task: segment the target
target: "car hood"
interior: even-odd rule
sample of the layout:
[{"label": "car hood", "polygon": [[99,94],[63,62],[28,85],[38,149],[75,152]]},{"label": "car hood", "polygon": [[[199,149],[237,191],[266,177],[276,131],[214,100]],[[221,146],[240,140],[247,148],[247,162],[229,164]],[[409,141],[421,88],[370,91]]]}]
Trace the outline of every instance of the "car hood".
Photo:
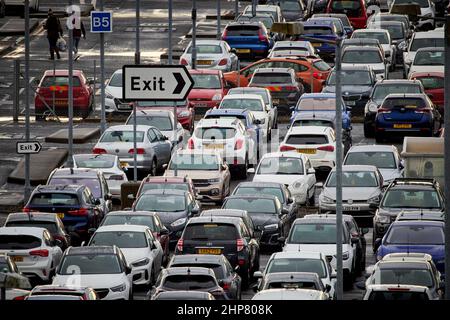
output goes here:
[{"label": "car hood", "polygon": [[[365,94],[369,95],[371,90],[372,90],[372,86],[364,85],[343,85],[342,88],[342,95],[344,99],[346,95],[362,94],[367,93]],[[334,86],[328,86],[323,89],[323,92],[330,93],[335,93],[336,87]]]},{"label": "car hood", "polygon": [[127,264],[127,265],[131,266],[131,264],[138,260],[146,258],[151,258],[151,257],[147,248],[121,248],[122,251],[125,257]]},{"label": "car hood", "polygon": [[[212,179],[221,178],[220,174],[216,171],[200,170],[178,170],[177,173],[178,176],[185,176],[185,175],[189,176],[192,180],[199,179]],[[165,176],[175,176],[175,174],[173,170],[167,170],[165,174]]]},{"label": "car hood", "polygon": [[116,98],[121,99],[122,97],[122,87],[117,87],[107,86],[105,89],[105,91],[110,93],[110,94]]},{"label": "car hood", "polygon": [[249,216],[250,216],[255,227],[262,226],[264,226],[272,224],[277,224],[279,223],[279,219],[277,215],[271,214],[251,213],[249,211]]},{"label": "car hood", "polygon": [[[381,215],[391,216],[395,217],[396,216],[403,211],[411,211],[416,212],[421,209],[419,208],[398,208],[384,207],[380,206],[378,210],[378,214]],[[431,212],[435,213],[444,212],[440,209],[434,209],[424,208],[423,211]]]},{"label": "car hood", "polygon": [[285,184],[285,185],[289,185],[297,181],[306,181],[306,176],[292,175],[272,175],[269,174],[265,175],[255,175],[253,179],[254,182],[274,182],[274,181]]},{"label": "car hood", "polygon": [[401,173],[396,169],[381,169],[383,168],[379,169],[379,170],[382,175],[384,181],[390,181],[401,176]]},{"label": "car hood", "polygon": [[157,212],[159,217],[162,222],[166,227],[175,221],[182,218],[186,218],[187,217],[187,213],[186,211],[166,212],[159,211]]},{"label": "car hood", "polygon": [[300,111],[302,112],[297,112],[296,119],[306,119],[304,120],[311,119],[321,119],[325,120],[334,121],[336,117],[336,116],[335,112],[325,111],[314,111],[316,112],[308,111]]},{"label": "car hood", "polygon": [[[363,188],[361,187],[357,188],[353,187],[342,187],[342,200],[366,200],[379,194],[379,189],[375,187],[367,187]],[[323,191],[323,195],[328,197],[332,199],[336,198],[336,187],[326,187]]]},{"label": "car hood", "polygon": [[74,279],[74,275],[56,275],[52,283],[54,285],[60,285],[64,286],[71,285],[75,285],[83,287],[90,287],[94,289],[101,289],[114,287],[123,284],[124,279],[123,274],[93,274],[91,275],[76,275]]},{"label": "car hood", "polygon": [[379,249],[378,254],[383,256],[390,253],[413,252],[417,252],[430,254],[434,259],[439,259],[444,257],[445,251],[444,245],[391,245],[386,245],[382,244]]},{"label": "car hood", "polygon": [[192,89],[189,94],[188,97],[189,100],[201,99],[208,100],[212,100],[213,96],[217,94],[222,94],[222,91],[218,89]]},{"label": "car hood", "polygon": [[282,250],[285,252],[293,252],[293,251],[297,252],[302,251],[315,252],[319,252],[325,255],[335,255],[336,253],[336,244],[292,244],[286,243]]}]

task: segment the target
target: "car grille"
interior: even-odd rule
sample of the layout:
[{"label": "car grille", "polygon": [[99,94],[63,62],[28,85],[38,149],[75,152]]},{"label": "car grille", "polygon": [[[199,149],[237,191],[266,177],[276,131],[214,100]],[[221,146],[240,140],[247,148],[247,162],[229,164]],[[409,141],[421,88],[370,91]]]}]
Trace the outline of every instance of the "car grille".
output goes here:
[{"label": "car grille", "polygon": [[105,289],[95,289],[96,292],[100,299],[104,299],[108,294],[109,293],[109,289],[107,288]]},{"label": "car grille", "polygon": [[344,95],[343,98],[345,101],[356,101],[360,99],[361,97],[361,95]]},{"label": "car grille", "polygon": [[[352,200],[352,203],[355,204],[359,203],[366,204],[367,202],[367,200]],[[348,200],[343,200],[343,203],[348,203]]]},{"label": "car grille", "polygon": [[131,110],[132,108],[132,106],[126,101],[121,99],[115,98],[114,101],[116,106],[118,110]]},{"label": "car grille", "polygon": [[197,180],[193,180],[193,183],[195,187],[198,187],[209,186],[210,184],[208,179],[195,179]]}]

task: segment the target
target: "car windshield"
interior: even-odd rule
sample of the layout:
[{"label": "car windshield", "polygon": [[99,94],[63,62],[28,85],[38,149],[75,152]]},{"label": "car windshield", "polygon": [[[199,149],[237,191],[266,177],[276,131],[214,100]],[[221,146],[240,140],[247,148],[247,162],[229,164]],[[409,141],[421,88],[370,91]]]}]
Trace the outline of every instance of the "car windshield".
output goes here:
[{"label": "car windshield", "polygon": [[88,254],[78,255],[76,254],[72,255],[68,255],[64,257],[58,272],[58,274],[63,275],[75,275],[79,274],[83,275],[96,274],[119,274],[123,272],[121,267],[117,256],[113,254],[108,254],[86,253]]},{"label": "car windshield", "polygon": [[140,225],[149,227],[153,232],[156,229],[154,223],[153,217],[144,215],[133,215],[131,211],[129,214],[123,215],[106,215],[102,223],[102,226],[117,225]]},{"label": "car windshield", "polygon": [[272,26],[274,22],[273,18],[270,16],[260,16],[256,15],[255,17],[250,16],[246,14],[245,14],[238,17],[237,21],[240,22],[242,21],[247,23],[250,22],[262,22],[267,29],[270,29]]},{"label": "car windshield", "polygon": [[363,50],[359,49],[361,50],[346,50],[343,55],[342,58],[342,63],[359,64],[371,64],[380,63],[384,62],[379,51],[371,50]]},{"label": "car windshield", "polygon": [[386,237],[384,244],[403,245],[444,245],[444,230],[442,226],[418,225],[393,225]]},{"label": "car windshield", "polygon": [[253,84],[292,84],[293,82],[292,78],[290,73],[265,72],[258,72],[252,77],[251,82]]},{"label": "car windshield", "polygon": [[[378,182],[374,172],[372,171],[344,171],[342,174],[342,187],[377,187],[379,183]],[[336,171],[331,172],[326,184],[326,186],[331,187],[336,187]]]},{"label": "car windshield", "polygon": [[108,86],[115,87],[122,87],[123,83],[123,81],[122,72],[118,73],[114,73],[110,80],[108,84]]},{"label": "car windshield", "polygon": [[280,1],[278,2],[282,11],[292,11],[299,12],[302,10],[299,3],[296,1]]},{"label": "car windshield", "polygon": [[25,250],[40,247],[42,242],[39,238],[34,236],[21,234],[14,235],[10,235],[2,234],[0,237],[0,250]]},{"label": "car windshield", "polygon": [[89,187],[92,193],[95,198],[101,198],[102,196],[102,190],[100,180],[97,178],[80,178],[76,177],[66,178],[61,178],[55,177],[50,180],[48,184],[51,185],[83,185]]},{"label": "car windshield", "polygon": [[247,109],[251,111],[264,111],[264,105],[262,101],[254,99],[224,99],[220,104],[219,108],[222,109]]},{"label": "car windshield", "polygon": [[430,65],[444,65],[444,51],[418,51],[416,55],[414,60],[413,65],[420,65],[425,66]]},{"label": "car windshield", "polygon": [[[220,45],[206,44],[197,44],[196,46],[196,50],[197,54],[219,54],[223,53],[223,51]],[[192,52],[192,46],[189,46],[188,50],[187,48],[187,53],[191,54]]]},{"label": "car windshield", "polygon": [[320,278],[326,278],[327,274],[325,265],[323,261],[319,259],[313,259],[291,258],[275,258],[270,261],[267,267],[266,273],[268,274],[272,273],[287,272],[308,272],[317,273]]},{"label": "car windshield", "polygon": [[113,156],[95,155],[74,155],[74,160],[77,167],[82,168],[102,169],[103,168],[112,168],[115,164],[115,157]]},{"label": "car windshield", "polygon": [[[371,86],[372,84],[372,79],[369,72],[368,71],[360,70],[341,70],[341,84],[344,85],[350,85]],[[333,71],[330,75],[330,76],[327,82],[327,85],[335,85],[336,81],[336,73]]]},{"label": "car windshield", "polygon": [[197,127],[197,128],[194,133],[195,137],[200,138],[198,139],[215,140],[234,139],[236,135],[236,129],[231,127],[232,128],[222,127]]},{"label": "car windshield", "polygon": [[194,81],[194,85],[193,89],[220,89],[222,88],[221,81],[218,75],[210,74],[191,74],[191,78],[192,77]]},{"label": "car windshield", "polygon": [[[171,118],[162,116],[146,116],[140,115],[136,117],[136,119],[137,125],[141,125],[152,126],[157,128],[161,131],[169,131],[173,130],[173,121]],[[127,121],[126,125],[132,125],[133,123],[133,119],[131,116]]]},{"label": "car windshield", "polygon": [[237,232],[236,226],[232,224],[228,224],[208,222],[209,223],[196,223],[188,224],[183,234],[183,240],[203,240],[207,241],[218,240],[233,240],[238,238],[239,236]]},{"label": "car windshield", "polygon": [[299,111],[312,111],[310,110],[319,111],[335,111],[335,98],[311,98],[305,99],[307,98],[303,99],[300,99],[297,104],[296,106],[296,110]]},{"label": "car windshield", "polygon": [[[106,131],[103,135],[100,140],[100,142],[105,143],[112,143],[127,142],[125,143],[133,142],[133,131],[131,130],[127,131],[121,130],[116,130],[112,131]],[[143,142],[144,140],[144,136],[145,132],[141,131],[136,131],[136,142]]]},{"label": "car windshield", "polygon": [[376,301],[400,301],[404,300],[419,301],[425,301],[429,299],[426,293],[422,292],[410,292],[405,289],[405,291],[372,291],[369,296],[367,300]]},{"label": "car windshield", "polygon": [[48,230],[51,234],[55,234],[58,233],[58,227],[56,223],[55,222],[47,221],[26,220],[21,220],[23,221],[9,221],[4,225],[7,227],[35,227],[44,228]]},{"label": "car windshield", "polygon": [[167,212],[181,212],[186,210],[186,200],[184,195],[169,195],[165,194],[151,195],[153,194],[147,195],[144,194],[140,196],[136,203],[135,210],[144,211]]},{"label": "car windshield", "polygon": [[295,120],[292,125],[293,127],[306,126],[322,126],[334,128],[334,122],[325,120],[307,119],[301,120]]},{"label": "car windshield", "polygon": [[[300,223],[296,224],[292,227],[287,240],[287,243],[292,244],[336,244],[336,223],[326,223],[320,222],[318,223]],[[343,243],[346,243],[346,238],[343,231]]]},{"label": "car windshield", "polygon": [[323,26],[304,26],[304,34],[309,35],[333,35],[334,33],[332,28],[331,27]]},{"label": "car windshield", "polygon": [[441,202],[439,198],[438,193],[434,190],[395,189],[390,189],[392,190],[388,190],[384,197],[382,204],[383,207],[400,208],[420,208],[441,209]]},{"label": "car windshield", "polygon": [[257,194],[275,196],[278,198],[281,203],[284,203],[284,194],[281,188],[261,187],[250,187],[244,186],[246,187],[237,187],[235,190],[234,194],[239,195],[252,195]]},{"label": "car windshield", "polygon": [[421,48],[430,47],[444,47],[444,41],[443,36],[439,38],[431,38],[433,37],[427,38],[415,38],[412,43],[409,51],[416,51]]},{"label": "car windshield", "polygon": [[361,1],[357,0],[333,0],[331,4],[331,11],[329,12],[336,13],[343,13],[347,15],[349,17],[358,17],[362,14],[361,9]]},{"label": "car windshield", "polygon": [[425,76],[421,77],[417,77],[416,79],[420,81],[422,84],[425,90],[443,89],[444,87],[444,77],[434,76]]},{"label": "car windshield", "polygon": [[200,263],[176,263],[170,263],[170,267],[202,267],[212,269],[216,277],[216,279],[222,279],[226,278],[224,272],[224,268],[220,264]]},{"label": "car windshield", "polygon": [[257,174],[263,175],[267,174],[272,175],[303,175],[304,173],[303,161],[299,158],[283,157],[271,157],[262,159],[260,165],[259,165]]},{"label": "car windshield", "polygon": [[384,100],[382,104],[382,108],[387,109],[399,109],[403,108],[409,110],[407,109],[414,111],[414,109],[421,108],[425,108],[426,106],[425,100],[421,98],[389,98]]},{"label": "car windshield", "polygon": [[219,170],[219,165],[217,157],[215,155],[203,154],[179,154],[174,157],[170,163],[169,168],[171,171],[176,169],[181,170],[208,170],[215,171]]},{"label": "car windshield", "polygon": [[225,209],[233,209],[246,210],[250,215],[255,214],[276,214],[277,210],[275,204],[275,202],[271,199],[266,199],[260,198],[262,199],[248,198],[231,198],[226,201],[223,207]]},{"label": "car windshield", "polygon": [[79,201],[76,194],[58,193],[36,193],[32,198],[29,205],[46,206],[74,206],[79,205]]},{"label": "car windshield", "polygon": [[259,96],[263,99],[265,104],[269,104],[269,95],[265,92],[267,91],[261,91],[261,89],[259,88],[243,87],[246,89],[244,90],[240,90],[244,88],[241,88],[231,89],[228,93],[227,95],[246,94],[254,94]]},{"label": "car windshield", "polygon": [[292,134],[288,136],[286,140],[286,144],[303,145],[319,145],[326,144],[328,143],[328,139],[326,135],[310,135],[306,134],[298,135]]},{"label": "car windshield", "polygon": [[191,275],[186,273],[182,275],[170,275],[166,277],[161,285],[164,288],[172,290],[197,290],[208,289],[213,288],[217,286],[217,284],[215,280],[212,276],[208,275]]},{"label": "car windshield", "polygon": [[388,31],[390,35],[391,39],[398,40],[404,39],[405,36],[404,33],[403,25],[401,24],[388,24],[386,25],[382,25],[382,28],[388,30]]},{"label": "car windshield", "polygon": [[380,43],[381,44],[389,44],[389,38],[385,32],[357,32],[352,34],[352,39],[362,39],[360,38],[367,39],[377,39]]},{"label": "car windshield", "polygon": [[117,231],[110,231],[106,232],[96,232],[93,237],[88,246],[111,246],[115,245],[120,248],[145,248],[148,246],[146,236],[144,232]]},{"label": "car windshield", "polygon": [[406,93],[404,94],[413,93],[421,93],[421,89],[419,85],[417,84],[382,84],[380,85],[376,85],[373,92],[372,99],[376,101],[378,104],[382,104],[381,103],[387,95],[395,93]]},{"label": "car windshield", "polygon": [[[43,80],[40,86],[41,87],[45,88],[53,86],[68,86],[69,84],[69,77],[67,76],[46,76]],[[73,86],[76,87],[80,87],[81,85],[80,79],[76,76],[74,76],[73,79]]]},{"label": "car windshield", "polygon": [[376,268],[371,278],[372,279],[371,284],[393,284],[416,285],[429,287],[431,288],[434,284],[432,276],[429,270],[425,269],[411,269],[401,267],[403,268]]},{"label": "car windshield", "polygon": [[151,182],[153,183],[146,183],[142,186],[141,193],[141,194],[148,190],[162,189],[169,190],[178,190],[189,191],[189,185],[186,183],[155,183]]},{"label": "car windshield", "polygon": [[412,4],[416,3],[416,4],[420,5],[421,8],[428,8],[429,6],[428,0],[395,0],[395,3],[396,5],[401,4]]},{"label": "car windshield", "polygon": [[367,151],[365,152],[349,152],[345,160],[344,165],[371,165],[375,166],[380,169],[396,169],[397,166],[393,152],[371,151]]}]

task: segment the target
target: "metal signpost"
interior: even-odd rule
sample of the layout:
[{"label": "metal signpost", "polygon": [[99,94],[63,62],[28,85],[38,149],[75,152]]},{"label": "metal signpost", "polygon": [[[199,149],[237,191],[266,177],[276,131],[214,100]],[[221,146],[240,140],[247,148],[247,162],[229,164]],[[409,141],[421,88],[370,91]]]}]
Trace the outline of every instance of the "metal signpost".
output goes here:
[{"label": "metal signpost", "polygon": [[[72,12],[68,12],[70,21],[68,22],[69,30],[68,29],[69,34],[68,57],[68,91],[68,127],[68,159],[67,163],[69,168],[73,168],[73,27],[77,22],[76,20],[74,24],[74,22],[71,18],[76,19]],[[69,0],[69,10],[72,10],[73,1]]]},{"label": "metal signpost", "polygon": [[[24,72],[25,88],[24,92],[25,94],[25,140],[28,141],[30,140],[30,112],[29,89],[29,69],[30,49],[29,18],[29,0],[25,0],[24,4],[25,32],[25,68]],[[25,173],[24,200],[25,204],[27,202],[31,192],[30,181],[30,155],[25,153]]]},{"label": "metal signpost", "polygon": [[217,0],[217,39],[220,40],[221,38],[221,0]]},{"label": "metal signpost", "polygon": [[36,154],[40,152],[42,148],[42,145],[37,141],[24,141],[20,142],[20,141],[16,143],[16,153],[19,154],[26,154],[24,155],[31,154]]},{"label": "metal signpost", "polygon": [[235,0],[235,19],[238,17],[239,13],[239,0]]},{"label": "metal signpost", "polygon": [[[445,102],[444,110],[448,110],[444,114],[444,168],[447,168],[444,171],[446,186],[444,189],[445,201],[445,271],[446,275],[450,275],[450,187],[448,186],[450,179],[450,112],[448,112],[450,105],[450,91],[449,93],[450,80],[450,15],[445,15],[445,23],[444,27],[445,31],[445,73],[444,77],[445,81],[445,92],[444,96]],[[445,276],[445,299],[450,301],[450,283],[449,276]]]},{"label": "metal signpost", "polygon": [[193,69],[196,69],[197,61],[197,57],[196,38],[196,23],[197,15],[196,0],[193,0],[193,4],[191,16],[192,22],[192,44],[191,57],[192,61],[191,64]]}]

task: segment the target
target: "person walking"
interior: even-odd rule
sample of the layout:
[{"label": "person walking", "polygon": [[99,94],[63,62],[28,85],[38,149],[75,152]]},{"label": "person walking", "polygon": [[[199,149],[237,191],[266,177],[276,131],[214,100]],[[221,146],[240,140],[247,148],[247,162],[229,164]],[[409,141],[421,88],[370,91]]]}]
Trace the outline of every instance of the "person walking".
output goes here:
[{"label": "person walking", "polygon": [[75,28],[73,30],[73,50],[75,54],[78,53],[78,46],[82,35],[85,40],[86,38],[86,33],[84,25],[82,21],[80,19],[80,27],[79,29]]},{"label": "person walking", "polygon": [[52,9],[48,9],[48,17],[45,22],[44,27],[47,31],[47,38],[49,42],[49,44],[50,58],[48,59],[54,60],[55,51],[56,52],[57,58],[61,59],[58,47],[57,46],[57,41],[60,36],[63,36],[63,30],[61,26],[60,19],[55,16],[54,15]]}]

